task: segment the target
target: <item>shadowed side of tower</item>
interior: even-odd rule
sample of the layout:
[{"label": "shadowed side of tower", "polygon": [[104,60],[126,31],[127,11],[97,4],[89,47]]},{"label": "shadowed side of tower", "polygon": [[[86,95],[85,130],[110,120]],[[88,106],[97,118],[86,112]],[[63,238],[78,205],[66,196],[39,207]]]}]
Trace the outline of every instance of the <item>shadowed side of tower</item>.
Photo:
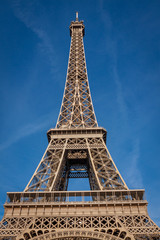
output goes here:
[{"label": "shadowed side of tower", "polygon": [[[23,192],[15,192],[7,193],[7,202],[4,204],[5,210],[4,216],[0,224],[0,239],[15,239],[19,240],[38,239],[103,239],[123,239],[127,240],[136,239],[141,239],[146,240],[151,239],[158,240],[160,237],[160,228],[149,218],[147,210],[147,202],[144,197],[144,189],[130,190],[127,186],[119,172],[106,146],[106,130],[98,126],[93,106],[89,87],[83,41],[84,31],[84,26],[83,21],[79,21],[77,12],[76,17],[76,21],[71,22],[70,29],[71,43],[68,66],[66,81],[62,103],[56,126],[54,129],[50,129],[47,133],[49,144],[38,166],[28,184]],[[88,178],[90,185],[90,191],[67,191],[69,178]]]}]

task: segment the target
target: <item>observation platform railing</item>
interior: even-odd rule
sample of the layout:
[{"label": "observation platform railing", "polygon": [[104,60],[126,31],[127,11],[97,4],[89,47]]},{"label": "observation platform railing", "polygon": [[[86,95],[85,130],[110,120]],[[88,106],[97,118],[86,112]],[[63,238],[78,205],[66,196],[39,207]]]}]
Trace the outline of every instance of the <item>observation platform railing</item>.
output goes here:
[{"label": "observation platform railing", "polygon": [[100,202],[104,202],[108,203],[113,202],[132,202],[136,201],[141,202],[146,201],[144,193],[146,192],[143,190],[103,190],[105,191],[98,190],[94,190],[92,191],[56,191],[50,192],[46,191],[42,192],[35,191],[37,192],[8,192],[7,195],[7,199],[5,205],[12,204],[22,204],[29,203],[33,204],[44,203],[64,203],[81,202],[85,203],[89,202],[93,203]]}]

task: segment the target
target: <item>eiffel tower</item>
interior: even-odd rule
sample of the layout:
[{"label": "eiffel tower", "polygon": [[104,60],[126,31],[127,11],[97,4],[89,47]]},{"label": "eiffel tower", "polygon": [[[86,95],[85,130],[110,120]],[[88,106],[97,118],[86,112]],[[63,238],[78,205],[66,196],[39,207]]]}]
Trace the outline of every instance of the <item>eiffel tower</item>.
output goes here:
[{"label": "eiffel tower", "polygon": [[[71,44],[66,82],[63,99],[56,127],[48,131],[47,134],[49,144],[40,162],[31,179],[23,192],[11,192],[7,193],[7,200],[4,205],[5,211],[4,216],[0,224],[0,239],[8,239],[27,240],[31,239],[40,240],[55,239],[78,240],[97,239],[120,240],[147,240],[151,239],[156,240],[160,239],[160,228],[152,221],[147,212],[147,202],[144,197],[144,189],[132,190],[128,188],[117,168],[106,146],[106,130],[98,126],[92,103],[88,80],[84,50],[83,37],[85,33],[83,21],[78,21],[78,13],[76,13],[76,20],[71,22],[70,26]],[[68,181],[72,178],[88,178],[90,185],[90,191],[67,191]]]}]

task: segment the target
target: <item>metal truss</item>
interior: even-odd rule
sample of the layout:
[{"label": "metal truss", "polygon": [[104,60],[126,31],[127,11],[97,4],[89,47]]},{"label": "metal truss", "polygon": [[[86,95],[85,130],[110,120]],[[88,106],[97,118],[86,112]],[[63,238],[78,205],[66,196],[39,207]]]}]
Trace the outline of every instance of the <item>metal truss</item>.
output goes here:
[{"label": "metal truss", "polygon": [[70,29],[71,33],[71,43],[67,75],[66,82],[63,99],[61,108],[56,127],[59,128],[72,128],[93,127],[97,127],[97,123],[96,118],[93,107],[91,97],[88,80],[85,57],[83,39],[84,31],[84,27],[83,22],[76,21],[71,23]]},{"label": "metal truss", "polygon": [[131,216],[91,216],[93,217],[88,216],[82,217],[83,216],[76,217],[72,216],[68,217],[44,217],[24,218],[20,218],[16,217],[12,218],[5,218],[1,223],[0,230],[1,235],[8,237],[9,236],[16,237],[17,240],[38,239],[49,239],[47,236],[53,234],[54,238],[49,238],[54,239],[58,238],[67,239],[67,238],[72,239],[72,237],[80,237],[94,239],[123,239],[127,240],[136,239],[150,239],[154,240],[158,239],[160,231],[159,229],[149,217],[145,215],[136,216]]},{"label": "metal truss", "polygon": [[95,138],[87,137],[83,138],[59,138],[51,140],[47,149],[41,161],[29,183],[24,191],[42,191],[67,190],[68,180],[70,178],[79,178],[89,177],[90,186],[92,190],[123,189],[128,189],[125,183],[115,165],[104,142],[103,138],[93,137]]},{"label": "metal truss", "polygon": [[[38,240],[62,239],[69,240],[91,240],[96,239],[119,240],[160,240],[160,229],[149,217],[147,211],[147,202],[144,198],[144,190],[129,190],[117,168],[106,146],[106,130],[98,126],[92,103],[88,80],[83,42],[84,30],[84,26],[83,22],[78,20],[78,13],[75,22],[71,22],[70,28],[71,42],[66,83],[61,108],[55,129],[50,129],[47,134],[49,143],[47,148],[37,168],[25,189],[22,193],[7,193],[8,198],[5,204],[5,213],[0,225],[0,240],[27,240],[31,239]],[[88,178],[91,191],[67,191],[68,183],[70,178]]]}]

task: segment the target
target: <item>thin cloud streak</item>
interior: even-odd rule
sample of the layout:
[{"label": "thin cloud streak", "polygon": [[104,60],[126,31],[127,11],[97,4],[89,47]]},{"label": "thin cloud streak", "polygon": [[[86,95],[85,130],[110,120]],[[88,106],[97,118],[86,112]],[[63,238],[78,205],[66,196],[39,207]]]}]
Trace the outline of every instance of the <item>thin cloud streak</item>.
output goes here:
[{"label": "thin cloud streak", "polygon": [[[16,130],[16,134],[14,134],[6,141],[5,141],[1,144],[0,145],[0,151],[4,150],[8,148],[13,144],[17,142],[23,138],[31,135],[37,132],[42,130],[48,126],[50,125],[51,121],[51,114],[49,114],[44,117],[43,117],[39,120],[32,123],[30,123]],[[52,116],[53,118],[53,113]]]},{"label": "thin cloud streak", "polygon": [[[106,52],[110,55],[111,61],[112,72],[114,81],[115,81],[117,94],[117,102],[119,107],[119,111],[121,115],[121,120],[126,129],[128,129],[128,130],[125,137],[129,139],[132,135],[130,131],[129,125],[129,121],[127,105],[125,102],[123,91],[123,87],[120,80],[117,68],[117,55],[116,48],[117,44],[115,39],[111,37],[112,25],[113,25],[111,19],[109,15],[103,7],[103,0],[100,3],[101,17],[107,32],[106,39],[106,43],[107,43],[106,48]],[[138,161],[140,156],[139,149],[139,142],[138,137],[136,143],[133,138],[132,140],[131,138],[131,143],[133,150],[131,156],[127,157],[129,159],[130,163],[130,168],[127,174],[129,184],[134,187],[137,186],[143,186],[141,173],[138,167]],[[128,134],[129,132],[130,136]]]},{"label": "thin cloud streak", "polygon": [[115,81],[116,85],[117,93],[117,101],[119,105],[119,109],[122,116],[124,122],[127,127],[128,123],[128,113],[127,108],[123,94],[122,85],[119,78],[117,70],[117,66],[116,63],[113,67],[113,77]]},{"label": "thin cloud streak", "polygon": [[101,13],[103,22],[105,27],[107,31],[106,41],[107,45],[106,44],[107,51],[110,55],[112,63],[111,62],[112,68],[112,72],[114,81],[115,81],[117,93],[117,102],[119,106],[119,110],[122,116],[124,121],[127,123],[128,117],[127,106],[126,106],[123,94],[122,85],[118,74],[117,67],[117,58],[116,45],[116,41],[109,36],[111,36],[112,22],[110,17],[107,12],[103,9],[103,0],[101,3]]},{"label": "thin cloud streak", "polygon": [[[13,6],[14,12],[16,17],[22,22],[37,35],[41,42],[39,45],[39,46],[41,50],[47,57],[51,66],[51,70],[52,74],[56,72],[57,72],[57,70],[56,61],[54,60],[56,55],[55,52],[53,45],[47,32],[45,28],[41,22],[41,19],[36,19],[34,14],[33,13],[34,2],[27,1],[27,6],[22,6],[22,2],[18,0],[15,0]],[[43,8],[43,6],[40,7]]]},{"label": "thin cloud streak", "polygon": [[131,187],[141,188],[143,187],[143,183],[141,173],[138,167],[138,162],[140,155],[140,145],[139,140],[135,140],[132,144],[133,148],[131,152],[130,152],[128,156],[129,162],[129,164],[127,168],[128,168],[127,171],[127,175],[126,173],[129,182],[130,182]]}]

